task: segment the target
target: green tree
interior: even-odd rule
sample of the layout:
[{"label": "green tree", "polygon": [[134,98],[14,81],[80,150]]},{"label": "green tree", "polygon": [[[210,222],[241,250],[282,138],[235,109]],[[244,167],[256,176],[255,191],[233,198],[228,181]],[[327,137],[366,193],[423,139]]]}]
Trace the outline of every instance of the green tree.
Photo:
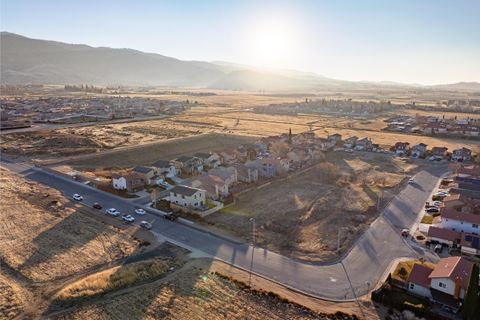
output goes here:
[{"label": "green tree", "polygon": [[464,307],[462,311],[462,315],[464,319],[471,320],[480,319],[480,314],[479,291],[479,268],[477,264],[474,264],[472,270],[469,284],[464,303]]}]

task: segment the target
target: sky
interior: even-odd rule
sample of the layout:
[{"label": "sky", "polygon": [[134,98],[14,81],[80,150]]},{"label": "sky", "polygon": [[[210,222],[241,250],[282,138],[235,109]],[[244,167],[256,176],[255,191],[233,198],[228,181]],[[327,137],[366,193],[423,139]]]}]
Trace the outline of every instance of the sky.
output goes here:
[{"label": "sky", "polygon": [[268,68],[291,69],[312,72],[332,78],[347,80],[392,81],[407,83],[436,84],[466,81],[480,81],[480,0],[340,0],[256,1],[248,0],[210,1],[96,0],[66,1],[48,0],[0,0],[0,29],[34,38],[117,48],[130,48],[169,56],[184,60],[225,61]]}]

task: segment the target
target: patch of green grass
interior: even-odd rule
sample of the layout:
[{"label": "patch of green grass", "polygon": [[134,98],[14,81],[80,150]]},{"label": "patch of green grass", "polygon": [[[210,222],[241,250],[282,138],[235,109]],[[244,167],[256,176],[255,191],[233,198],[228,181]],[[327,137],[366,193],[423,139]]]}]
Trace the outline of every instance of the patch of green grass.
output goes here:
[{"label": "patch of green grass", "polygon": [[428,215],[424,215],[421,221],[421,223],[428,224],[432,224],[433,220],[433,216]]}]

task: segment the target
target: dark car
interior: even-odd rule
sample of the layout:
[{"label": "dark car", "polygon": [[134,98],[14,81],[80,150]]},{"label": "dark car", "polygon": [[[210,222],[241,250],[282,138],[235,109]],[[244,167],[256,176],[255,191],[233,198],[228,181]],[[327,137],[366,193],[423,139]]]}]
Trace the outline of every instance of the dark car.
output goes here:
[{"label": "dark car", "polygon": [[99,203],[95,202],[92,207],[96,209],[102,209],[102,207]]},{"label": "dark car", "polygon": [[429,207],[427,210],[426,208],[426,212],[429,213],[438,213],[440,212],[439,208],[435,207]]},{"label": "dark car", "polygon": [[165,213],[164,218],[168,220],[173,221],[177,220],[178,216],[172,212],[170,212],[166,214]]}]

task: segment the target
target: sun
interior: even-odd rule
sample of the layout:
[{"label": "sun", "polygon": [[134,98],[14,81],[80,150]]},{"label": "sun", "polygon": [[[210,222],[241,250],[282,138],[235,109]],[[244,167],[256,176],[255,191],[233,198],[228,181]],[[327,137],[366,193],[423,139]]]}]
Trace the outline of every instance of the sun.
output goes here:
[{"label": "sun", "polygon": [[275,16],[261,18],[251,26],[249,34],[249,43],[248,48],[251,61],[258,65],[268,67],[277,67],[285,61],[290,59],[295,49],[294,28],[290,25],[290,21],[282,17]]}]

